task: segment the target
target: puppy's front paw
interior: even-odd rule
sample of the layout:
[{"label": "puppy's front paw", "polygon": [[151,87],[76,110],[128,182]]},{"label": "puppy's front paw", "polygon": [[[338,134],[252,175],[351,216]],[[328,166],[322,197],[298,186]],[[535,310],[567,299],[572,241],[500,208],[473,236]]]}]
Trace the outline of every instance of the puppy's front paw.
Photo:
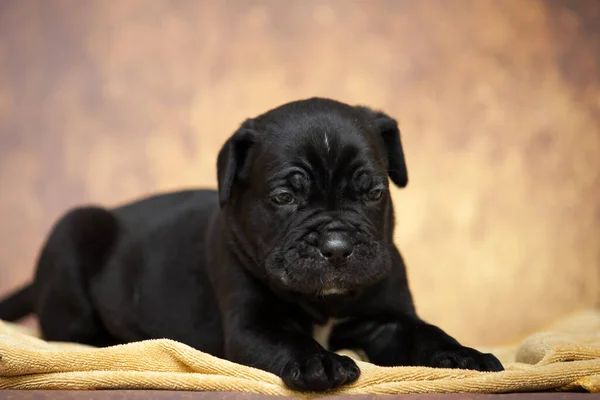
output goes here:
[{"label": "puppy's front paw", "polygon": [[323,391],[341,386],[355,381],[360,376],[360,370],[353,360],[348,357],[335,354],[327,351],[327,353],[315,354],[299,360],[294,360],[287,363],[282,372],[282,378],[285,384],[292,389],[303,391]]},{"label": "puppy's front paw", "polygon": [[505,370],[500,362],[494,355],[487,353],[482,353],[474,349],[466,347],[462,347],[457,349],[452,350],[436,351],[432,356],[429,363],[431,367],[448,368],[453,368],[468,369],[482,371],[491,371],[495,372]]}]

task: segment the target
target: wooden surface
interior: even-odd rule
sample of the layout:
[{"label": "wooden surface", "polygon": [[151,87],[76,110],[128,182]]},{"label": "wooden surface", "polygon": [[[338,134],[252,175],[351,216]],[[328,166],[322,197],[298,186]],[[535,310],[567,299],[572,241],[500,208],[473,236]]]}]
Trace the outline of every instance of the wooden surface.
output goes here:
[{"label": "wooden surface", "polygon": [[571,311],[600,304],[600,23],[600,1],[449,0],[329,1],[312,0],[258,1],[204,1],[2,0],[0,8],[0,293],[4,293],[30,279],[38,250],[54,221],[69,207],[86,201],[111,205],[153,192],[192,186],[215,186],[215,157],[221,144],[243,119],[287,101],[318,95],[382,108],[401,121],[411,181],[407,190],[395,192],[398,224],[396,236],[406,258],[417,305],[422,315],[469,344],[495,344],[516,339]]}]

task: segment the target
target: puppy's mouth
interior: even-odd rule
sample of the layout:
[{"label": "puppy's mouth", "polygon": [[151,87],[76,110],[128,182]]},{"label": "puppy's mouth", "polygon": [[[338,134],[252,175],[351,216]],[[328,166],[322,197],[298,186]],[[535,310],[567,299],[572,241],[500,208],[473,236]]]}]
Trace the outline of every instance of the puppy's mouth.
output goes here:
[{"label": "puppy's mouth", "polygon": [[343,295],[349,292],[350,291],[344,288],[338,288],[334,287],[332,288],[327,288],[321,291],[319,295],[326,296],[339,295]]},{"label": "puppy's mouth", "polygon": [[288,268],[284,268],[269,277],[271,284],[279,289],[305,295],[312,295],[316,297],[327,297],[342,296],[352,293],[353,289],[345,286],[341,279],[331,278],[327,279],[322,276],[316,277],[305,277],[300,280],[293,276],[293,272]]},{"label": "puppy's mouth", "polygon": [[301,288],[287,284],[288,285],[276,285],[278,289],[291,295],[299,296],[302,298],[307,298],[315,300],[321,299],[322,300],[337,300],[355,297],[360,291],[359,287],[350,288],[340,287],[317,288],[313,289]]},{"label": "puppy's mouth", "polygon": [[355,292],[378,282],[383,279],[390,273],[391,265],[386,250],[376,243],[372,243],[368,245],[364,244],[355,245],[353,254],[345,262],[336,264],[324,258],[311,246],[295,246],[268,258],[265,263],[266,272],[269,283],[275,290],[307,295],[315,297],[339,297],[350,296]]}]

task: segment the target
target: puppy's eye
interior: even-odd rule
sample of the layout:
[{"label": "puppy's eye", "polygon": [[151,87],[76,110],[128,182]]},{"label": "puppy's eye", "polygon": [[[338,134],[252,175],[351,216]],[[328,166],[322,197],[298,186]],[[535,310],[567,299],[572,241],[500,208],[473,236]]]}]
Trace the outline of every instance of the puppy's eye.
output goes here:
[{"label": "puppy's eye", "polygon": [[383,197],[384,191],[383,189],[375,189],[367,193],[366,197],[368,201],[377,201],[381,199]]},{"label": "puppy's eye", "polygon": [[277,204],[278,205],[286,205],[291,204],[294,200],[294,198],[290,193],[284,192],[281,193],[276,195],[271,198],[273,202]]}]

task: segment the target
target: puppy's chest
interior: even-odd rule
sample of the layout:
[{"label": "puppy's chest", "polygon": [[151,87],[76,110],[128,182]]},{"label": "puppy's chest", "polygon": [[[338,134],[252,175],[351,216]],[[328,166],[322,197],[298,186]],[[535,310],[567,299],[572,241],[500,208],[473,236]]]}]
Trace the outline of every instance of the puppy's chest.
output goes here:
[{"label": "puppy's chest", "polygon": [[322,346],[329,351],[329,343],[331,336],[333,330],[335,326],[340,324],[346,321],[346,319],[329,318],[325,323],[321,325],[317,324],[313,324],[312,331],[312,337]]}]

